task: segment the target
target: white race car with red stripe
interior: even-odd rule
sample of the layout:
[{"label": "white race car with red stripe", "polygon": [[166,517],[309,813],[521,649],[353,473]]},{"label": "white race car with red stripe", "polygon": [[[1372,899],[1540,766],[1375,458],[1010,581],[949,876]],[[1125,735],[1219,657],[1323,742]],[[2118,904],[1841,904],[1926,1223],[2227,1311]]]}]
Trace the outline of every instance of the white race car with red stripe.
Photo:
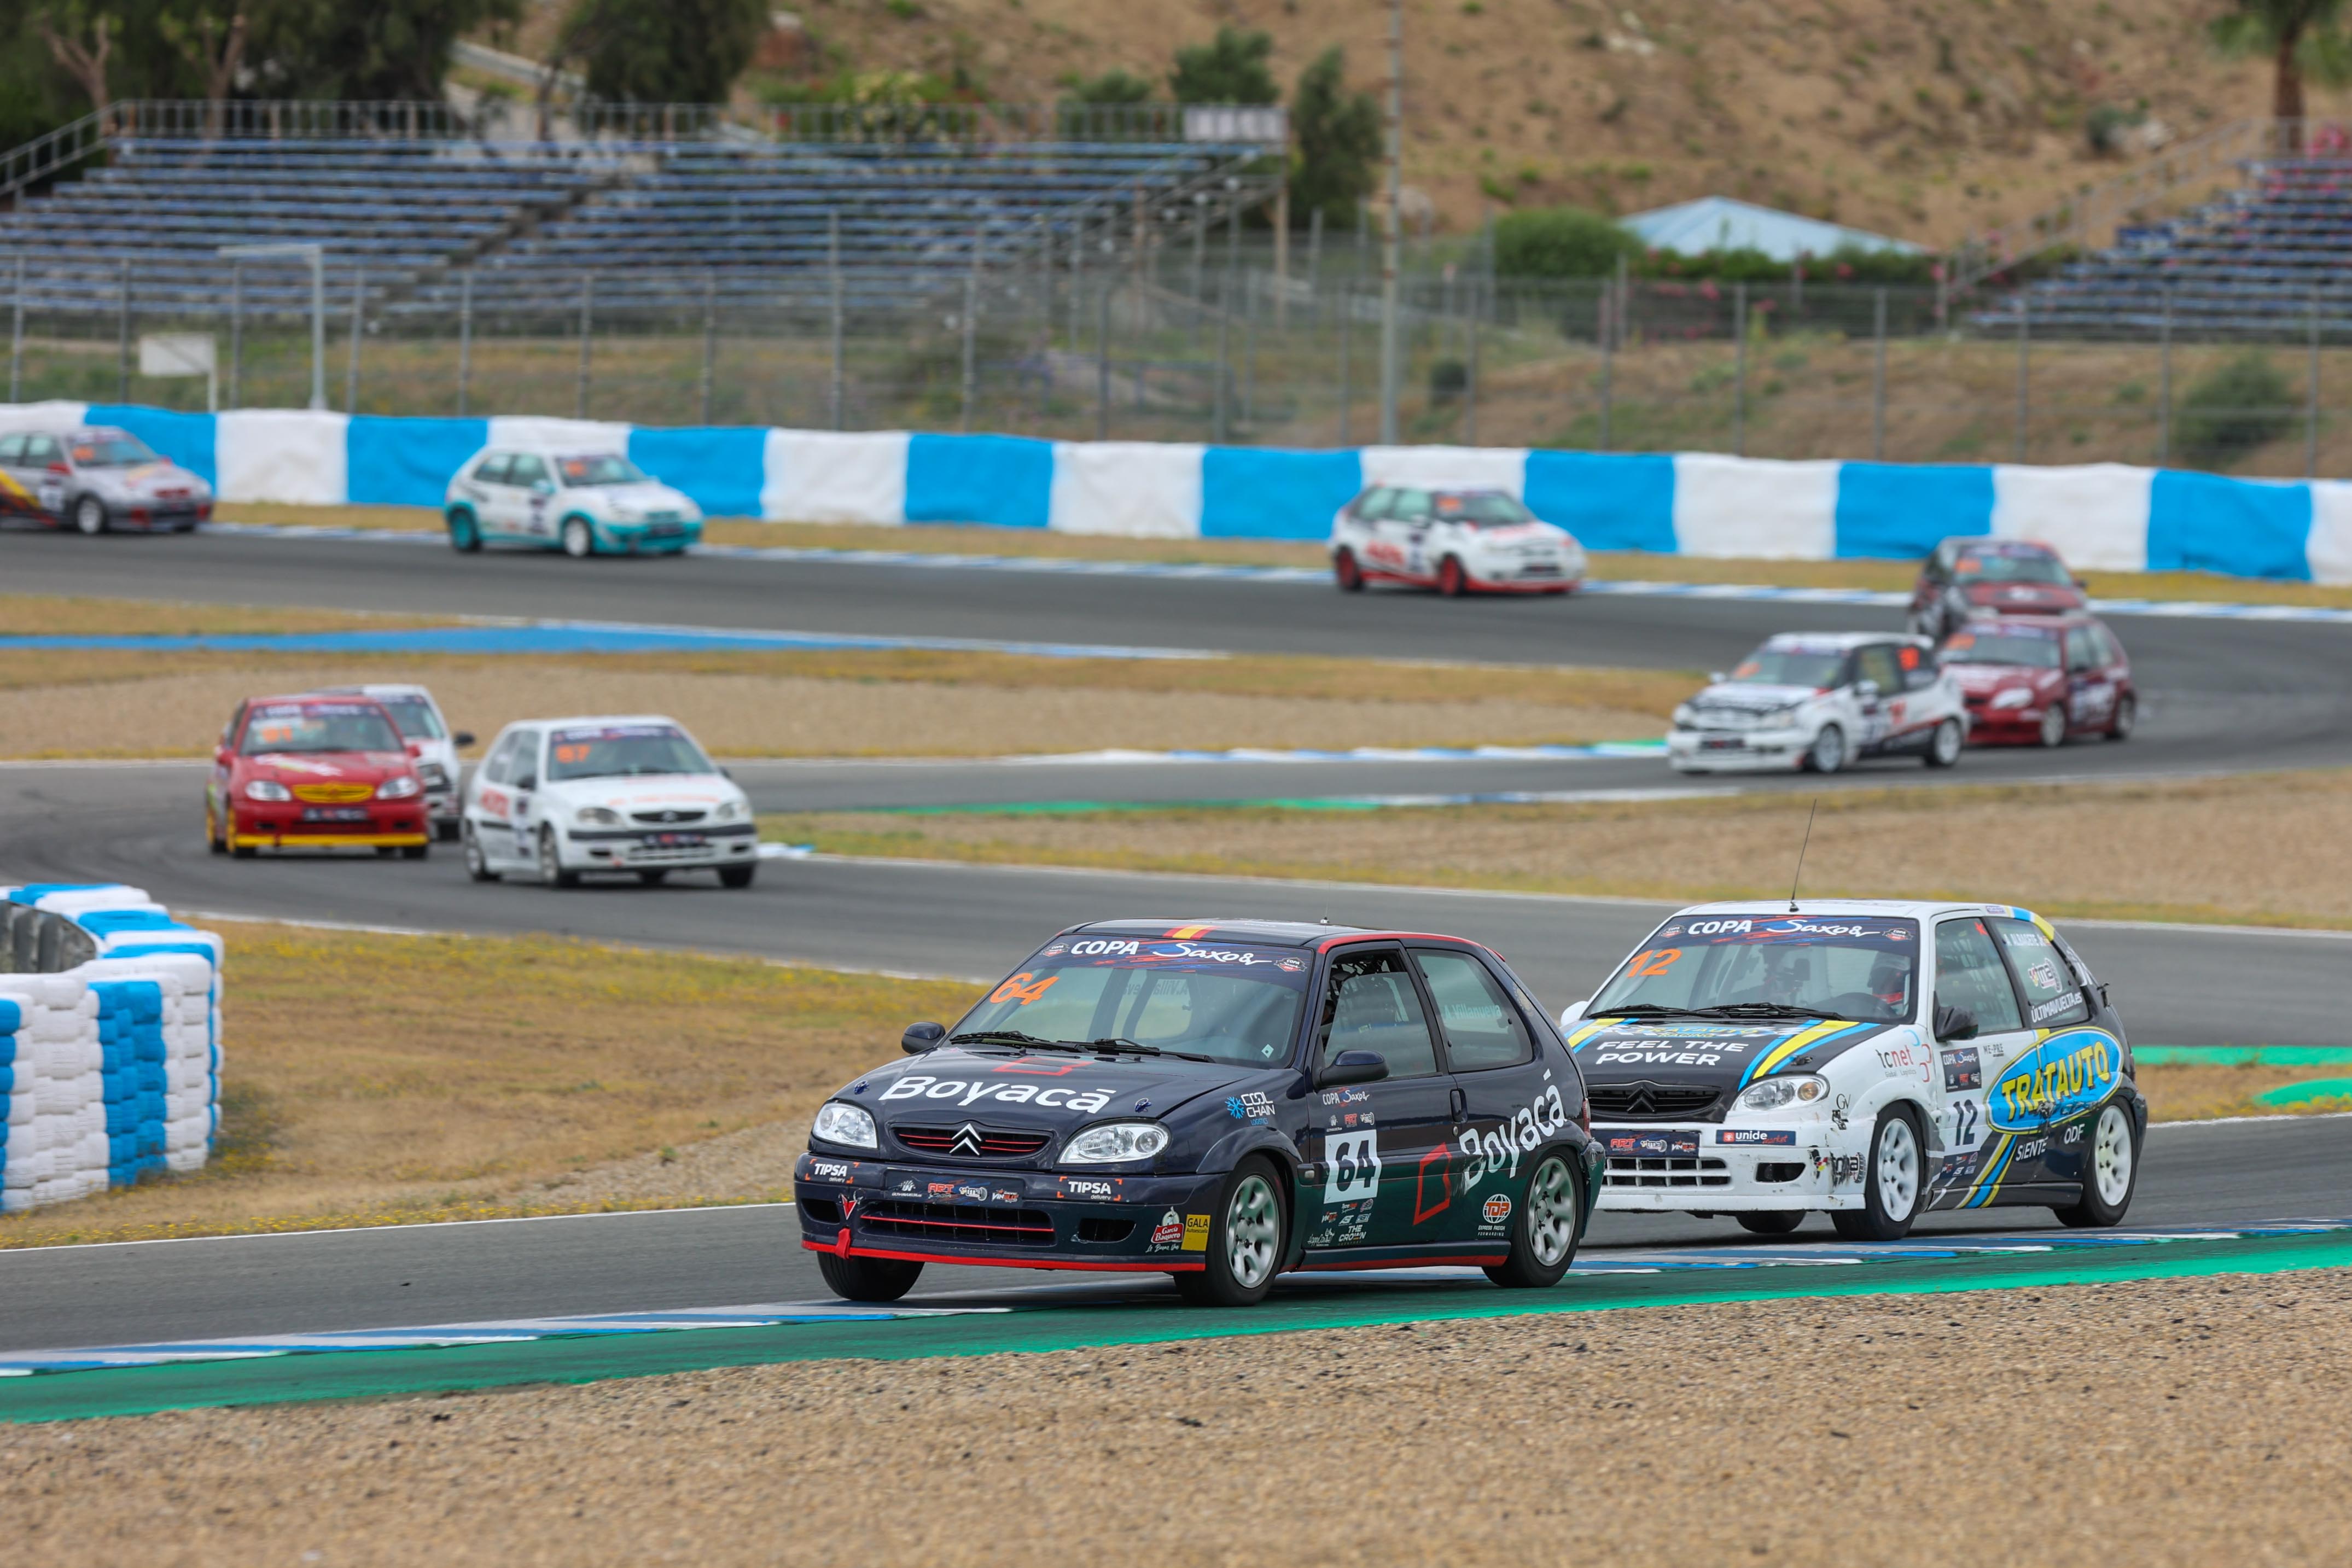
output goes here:
[{"label": "white race car with red stripe", "polygon": [[1948,767],[1959,759],[1969,723],[1964,694],[1954,673],[1938,665],[1929,640],[1898,633],[1786,633],[1771,637],[1735,668],[1675,710],[1667,751],[1672,767],[1685,771],[1805,769],[1833,774],[1857,758],[1889,755],[1915,756],[1930,767]]},{"label": "white race car with red stripe", "polygon": [[1337,584],[1344,591],[1358,591],[1372,581],[1431,588],[1454,598],[1471,592],[1570,593],[1581,584],[1586,570],[1585,551],[1569,531],[1539,519],[1517,498],[1500,489],[1374,486],[1337,513],[1328,546]]}]

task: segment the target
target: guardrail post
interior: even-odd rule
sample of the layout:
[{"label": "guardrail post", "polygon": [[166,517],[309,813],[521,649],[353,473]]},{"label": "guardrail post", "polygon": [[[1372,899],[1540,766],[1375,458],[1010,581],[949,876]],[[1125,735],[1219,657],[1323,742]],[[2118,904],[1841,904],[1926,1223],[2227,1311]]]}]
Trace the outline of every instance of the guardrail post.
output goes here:
[{"label": "guardrail post", "polygon": [[243,320],[242,301],[242,261],[233,261],[231,270],[230,329],[230,360],[226,404],[233,409],[242,407],[241,393],[242,334]]},{"label": "guardrail post", "polygon": [[1887,337],[1887,290],[1882,287],[1875,290],[1874,302],[1872,448],[1873,462],[1883,461],[1886,407],[1885,379]]},{"label": "guardrail post", "polygon": [[473,322],[473,270],[469,268],[461,275],[460,286],[457,404],[457,413],[460,417],[467,415],[470,392],[470,357]]},{"label": "guardrail post", "polygon": [[2030,298],[2021,289],[2018,297],[2016,397],[2014,448],[2014,461],[2021,465],[2027,461],[2030,407]]},{"label": "guardrail post", "polygon": [[715,315],[716,271],[706,271],[702,319],[702,353],[698,392],[699,422],[707,427],[711,423],[715,377],[715,352],[716,327]]},{"label": "guardrail post", "polygon": [[1229,438],[1228,389],[1230,379],[1230,330],[1232,317],[1232,302],[1225,288],[1221,287],[1220,308],[1217,316],[1217,351],[1213,409],[1213,441],[1223,444]]},{"label": "guardrail post", "polygon": [[1324,210],[1318,205],[1310,214],[1307,263],[1306,283],[1313,326],[1319,329],[1322,319],[1319,283],[1324,223]]},{"label": "guardrail post", "polygon": [[579,354],[575,391],[575,418],[586,420],[592,365],[593,273],[583,273],[581,286],[579,328]]},{"label": "guardrail post", "polygon": [[25,259],[20,252],[16,260],[10,351],[8,400],[12,403],[21,401],[21,370],[24,332],[26,287]]},{"label": "guardrail post", "polygon": [[836,432],[845,429],[845,403],[844,293],[841,260],[839,215],[837,209],[828,212],[828,267],[830,306],[830,376],[829,402],[831,428]]},{"label": "guardrail post", "polygon": [[354,272],[347,358],[345,412],[356,414],[360,372],[361,345],[363,326],[365,281],[364,267],[355,267]]},{"label": "guardrail post", "polygon": [[980,281],[984,230],[974,228],[972,259],[967,274],[961,323],[961,380],[959,432],[969,434],[976,395],[976,323],[980,302]]}]

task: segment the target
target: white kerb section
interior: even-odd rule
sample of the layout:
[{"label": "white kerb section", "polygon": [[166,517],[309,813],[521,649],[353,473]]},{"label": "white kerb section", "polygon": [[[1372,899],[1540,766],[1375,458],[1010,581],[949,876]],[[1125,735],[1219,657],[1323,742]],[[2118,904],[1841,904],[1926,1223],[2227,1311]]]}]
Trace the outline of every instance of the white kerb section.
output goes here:
[{"label": "white kerb section", "polygon": [[488,420],[488,444],[492,447],[520,447],[578,454],[611,452],[626,454],[632,425],[625,423],[593,421],[548,416],[493,416]]},{"label": "white kerb section", "polygon": [[215,429],[215,491],[220,501],[324,505],[344,505],[349,497],[347,444],[348,415],[331,412],[241,409],[218,414]]},{"label": "white kerb section", "polygon": [[1203,464],[1205,447],[1196,444],[1121,443],[1055,443],[1047,525],[1055,531],[1142,538],[1192,538],[1200,536],[1204,495]]},{"label": "white kerb section", "polygon": [[84,423],[89,405],[83,402],[48,401],[24,404],[0,403],[0,435],[24,430],[50,431],[73,428]]},{"label": "white kerb section", "polygon": [[2053,467],[1995,465],[1991,532],[1998,538],[2032,539],[2051,546],[2074,570],[2145,570],[2154,470],[2112,464]]},{"label": "white kerb section", "polygon": [[1404,486],[1418,488],[1447,487],[1499,489],[1523,500],[1528,451],[1519,449],[1433,445],[1402,447],[1368,446],[1360,451],[1363,486]]},{"label": "white kerb section", "polygon": [[1680,454],[1675,457],[1674,523],[1678,553],[1690,556],[1767,559],[1828,559],[1835,555],[1837,496],[1841,464],[1835,461],[1790,462],[1746,459],[1710,454]]},{"label": "white kerb section", "polygon": [[2314,481],[2309,486],[2312,495],[2312,518],[2306,543],[2306,557],[2313,580],[2319,583],[2352,584],[2352,484],[2342,481]]},{"label": "white kerb section", "polygon": [[770,429],[764,444],[761,517],[769,521],[900,526],[905,522],[909,435],[906,432],[840,433]]}]

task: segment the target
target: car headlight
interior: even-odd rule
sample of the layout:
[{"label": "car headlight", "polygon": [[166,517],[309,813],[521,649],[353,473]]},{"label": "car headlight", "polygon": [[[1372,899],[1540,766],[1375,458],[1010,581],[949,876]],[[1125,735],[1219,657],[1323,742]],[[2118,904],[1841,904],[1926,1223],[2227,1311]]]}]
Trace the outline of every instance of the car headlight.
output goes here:
[{"label": "car headlight", "polygon": [[2032,699],[2032,692],[2028,688],[2015,687],[2003,690],[1995,695],[1989,706],[1996,709],[2008,709],[2026,706]]},{"label": "car headlight", "polygon": [[381,800],[393,800],[407,799],[421,793],[423,787],[418,779],[412,775],[403,775],[383,781],[376,788],[375,796]]},{"label": "car headlight", "polygon": [[281,783],[268,779],[255,779],[247,782],[244,788],[244,793],[250,800],[278,802],[289,801],[292,798],[289,789]]},{"label": "car headlight", "polygon": [[639,519],[639,512],[635,507],[614,503],[609,506],[609,520],[616,522],[633,522]]},{"label": "car headlight", "polygon": [[1796,1105],[1815,1103],[1825,1100],[1830,1091],[1824,1079],[1810,1074],[1794,1074],[1771,1078],[1750,1085],[1738,1095],[1735,1107],[1747,1111],[1769,1111]]},{"label": "car headlight", "polygon": [[1087,1128],[1073,1137],[1064,1148],[1061,1158],[1064,1164],[1094,1164],[1118,1163],[1147,1159],[1167,1148],[1171,1137],[1165,1126],[1156,1123],[1112,1123]]},{"label": "car headlight", "polygon": [[879,1149],[875,1120],[869,1113],[859,1107],[833,1100],[823,1105],[815,1116],[812,1130],[814,1138],[835,1145],[867,1149]]},{"label": "car headlight", "polygon": [[713,813],[714,821],[725,822],[737,821],[749,814],[746,803],[739,800],[730,800],[720,804]]},{"label": "car headlight", "polygon": [[1694,710],[1686,704],[1676,705],[1672,715],[1672,722],[1675,727],[1682,728],[1693,727],[1695,721]]},{"label": "car headlight", "polygon": [[583,825],[616,826],[621,825],[622,820],[618,813],[609,809],[597,806],[586,806],[579,809],[575,814],[575,821]]},{"label": "car headlight", "polygon": [[447,772],[437,763],[424,761],[417,764],[417,774],[427,789],[442,789],[448,785]]}]

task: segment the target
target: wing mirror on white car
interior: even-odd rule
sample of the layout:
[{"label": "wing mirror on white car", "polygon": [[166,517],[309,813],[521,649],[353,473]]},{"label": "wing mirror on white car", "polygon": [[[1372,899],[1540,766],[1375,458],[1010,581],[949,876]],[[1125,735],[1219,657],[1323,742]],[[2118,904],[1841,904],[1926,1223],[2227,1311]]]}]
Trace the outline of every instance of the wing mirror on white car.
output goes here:
[{"label": "wing mirror on white car", "polygon": [[1588,997],[1571,1004],[1563,1009],[1559,1017],[1559,1024],[1563,1030],[1569,1030],[1582,1018],[1592,998]]},{"label": "wing mirror on white car", "polygon": [[1933,1012],[1934,1032],[1939,1040],[1964,1040],[1975,1038],[1979,1031],[1979,1022],[1973,1013],[1966,1008],[1937,1004]]},{"label": "wing mirror on white car", "polygon": [[1727,676],[1725,672],[1718,670],[1708,672],[1706,678],[1709,685],[1720,685],[1725,683]]},{"label": "wing mirror on white car", "polygon": [[1864,679],[1856,683],[1854,689],[1857,699],[1869,700],[1878,697],[1881,694],[1880,686],[1875,681]]}]

